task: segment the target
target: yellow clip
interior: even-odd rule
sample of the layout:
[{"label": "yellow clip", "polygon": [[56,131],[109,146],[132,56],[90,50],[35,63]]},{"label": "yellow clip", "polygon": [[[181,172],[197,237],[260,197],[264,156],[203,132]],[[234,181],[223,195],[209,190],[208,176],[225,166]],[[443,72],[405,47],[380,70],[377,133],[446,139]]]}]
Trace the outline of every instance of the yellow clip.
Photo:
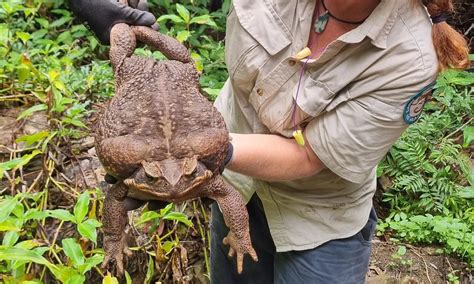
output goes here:
[{"label": "yellow clip", "polygon": [[301,130],[295,130],[293,133],[293,137],[294,137],[298,145],[303,146],[305,146],[305,142],[303,134]]},{"label": "yellow clip", "polygon": [[300,60],[305,58],[311,55],[312,52],[311,51],[308,47],[305,47],[304,49],[297,53],[294,57],[295,59]]}]

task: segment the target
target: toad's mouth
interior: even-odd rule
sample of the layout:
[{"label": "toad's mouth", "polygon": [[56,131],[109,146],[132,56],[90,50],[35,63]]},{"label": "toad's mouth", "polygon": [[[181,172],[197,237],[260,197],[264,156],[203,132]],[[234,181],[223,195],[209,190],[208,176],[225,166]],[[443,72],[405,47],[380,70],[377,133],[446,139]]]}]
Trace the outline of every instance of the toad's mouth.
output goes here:
[{"label": "toad's mouth", "polygon": [[183,190],[179,190],[170,185],[165,191],[154,191],[152,186],[144,183],[139,183],[135,181],[135,179],[131,178],[124,180],[124,184],[131,188],[135,189],[154,197],[158,200],[163,200],[173,202],[178,202],[183,201],[189,199],[192,192],[207,182],[213,177],[213,173],[209,170],[206,170],[202,175],[195,178],[190,186]]}]

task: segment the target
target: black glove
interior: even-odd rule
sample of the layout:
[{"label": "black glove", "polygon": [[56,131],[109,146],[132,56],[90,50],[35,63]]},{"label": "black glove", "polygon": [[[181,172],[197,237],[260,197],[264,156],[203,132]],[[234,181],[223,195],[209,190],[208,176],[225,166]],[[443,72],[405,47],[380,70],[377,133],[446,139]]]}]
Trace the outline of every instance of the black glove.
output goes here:
[{"label": "black glove", "polygon": [[71,0],[70,3],[71,8],[77,17],[88,23],[93,32],[94,32],[102,43],[106,44],[110,44],[110,31],[114,24],[121,23],[126,23],[130,25],[152,26],[156,22],[156,18],[151,13],[147,12],[147,0],[133,1],[139,9],[136,9],[119,3],[115,0]]},{"label": "black glove", "polygon": [[234,151],[232,143],[229,142],[228,145],[226,156],[223,164],[219,170],[220,174],[222,174],[225,168],[230,162],[232,159],[233,155],[233,151]]}]

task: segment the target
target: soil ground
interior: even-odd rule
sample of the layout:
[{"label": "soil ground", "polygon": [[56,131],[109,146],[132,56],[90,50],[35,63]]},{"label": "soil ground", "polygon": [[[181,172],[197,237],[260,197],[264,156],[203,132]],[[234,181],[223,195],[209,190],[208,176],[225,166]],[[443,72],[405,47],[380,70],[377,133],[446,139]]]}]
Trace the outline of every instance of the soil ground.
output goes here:
[{"label": "soil ground", "polygon": [[[449,274],[453,276],[452,281],[456,276],[460,283],[474,283],[473,273],[469,270],[467,265],[456,258],[449,256],[436,253],[439,248],[428,246],[415,246],[407,244],[396,244],[376,238],[373,241],[372,254],[367,279],[369,284],[388,283],[449,283]],[[406,253],[399,259],[394,256],[398,250],[400,245],[404,245],[407,249]]]}]

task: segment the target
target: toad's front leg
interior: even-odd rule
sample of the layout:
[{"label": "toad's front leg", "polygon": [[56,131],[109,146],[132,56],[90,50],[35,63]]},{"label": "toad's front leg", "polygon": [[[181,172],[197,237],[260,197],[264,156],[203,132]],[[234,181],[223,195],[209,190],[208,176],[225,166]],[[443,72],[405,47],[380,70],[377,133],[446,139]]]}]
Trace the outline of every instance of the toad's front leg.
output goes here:
[{"label": "toad's front leg", "polygon": [[127,211],[125,208],[123,201],[125,199],[128,189],[121,181],[112,186],[107,192],[104,203],[104,214],[102,219],[104,235],[104,242],[105,258],[102,265],[102,269],[106,268],[111,260],[115,260],[118,275],[123,275],[124,270],[123,267],[123,253],[130,257],[132,252],[128,249],[126,229],[128,225],[128,220]]},{"label": "toad's front leg", "polygon": [[254,261],[258,261],[257,255],[252,245],[249,230],[249,220],[247,211],[242,197],[233,187],[226,183],[221,176],[217,176],[205,189],[209,195],[207,196],[217,201],[222,212],[226,226],[228,226],[230,230],[228,235],[223,240],[224,244],[230,246],[229,252],[229,256],[233,257],[235,254],[237,258],[237,270],[240,275],[243,269],[243,259],[245,254],[249,254]]}]

